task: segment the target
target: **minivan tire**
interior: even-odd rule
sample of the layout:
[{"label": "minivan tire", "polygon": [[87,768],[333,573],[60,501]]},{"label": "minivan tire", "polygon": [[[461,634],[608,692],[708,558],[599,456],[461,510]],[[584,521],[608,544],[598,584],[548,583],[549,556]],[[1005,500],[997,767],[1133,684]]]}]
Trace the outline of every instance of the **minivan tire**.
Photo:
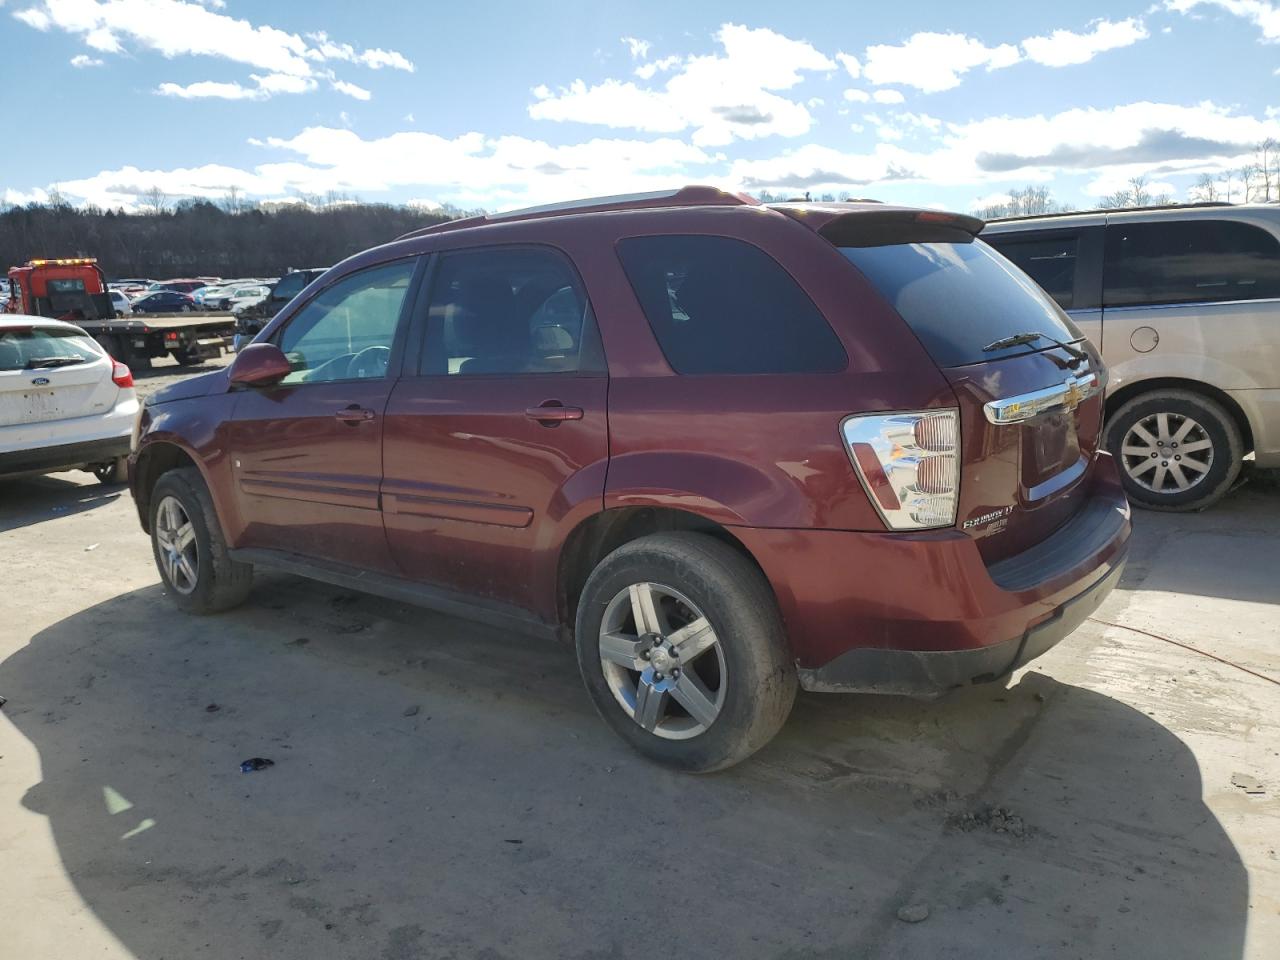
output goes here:
[{"label": "minivan tire", "polygon": [[[798,685],[796,671],[788,652],[782,621],[771,587],[757,566],[739,551],[707,534],[673,532],[643,536],[616,549],[599,563],[584,585],[576,618],[576,648],[581,674],[596,708],[612,729],[643,755],[666,766],[688,772],[710,772],[730,767],[756,752],[777,734],[791,711]],[[723,673],[715,665],[714,672],[724,691],[718,714],[699,732],[684,739],[670,739],[644,728],[619,702],[617,681],[639,683],[642,674],[604,665],[601,653],[602,624],[613,603],[620,601],[633,584],[665,592],[676,611],[701,613],[713,628]],[[664,716],[678,715],[661,723],[698,724],[677,702],[673,694],[663,694]],[[689,608],[669,597],[676,592],[688,601]],[[632,621],[631,631],[641,632]]]},{"label": "minivan tire", "polygon": [[[160,477],[152,490],[149,503],[150,528],[154,557],[164,585],[177,606],[187,612],[199,615],[217,613],[240,605],[249,594],[252,584],[253,565],[231,559],[207,486],[197,468],[185,467],[168,471]],[[170,534],[184,527],[188,521],[194,535],[195,577],[193,583],[181,572],[171,573],[163,538],[175,542]],[[171,500],[177,503],[179,523],[172,523],[160,516]]]},{"label": "minivan tire", "polygon": [[[1158,389],[1137,396],[1127,401],[1109,417],[1104,436],[1105,447],[1115,457],[1123,485],[1131,502],[1147,509],[1175,512],[1203,510],[1218,501],[1232,486],[1242,469],[1243,443],[1239,427],[1229,412],[1218,402],[1198,392],[1182,389]],[[1212,460],[1203,477],[1186,490],[1158,492],[1138,481],[1131,473],[1131,467],[1139,462],[1124,453],[1126,439],[1137,425],[1161,413],[1193,420],[1202,428],[1204,436],[1211,442]]]}]

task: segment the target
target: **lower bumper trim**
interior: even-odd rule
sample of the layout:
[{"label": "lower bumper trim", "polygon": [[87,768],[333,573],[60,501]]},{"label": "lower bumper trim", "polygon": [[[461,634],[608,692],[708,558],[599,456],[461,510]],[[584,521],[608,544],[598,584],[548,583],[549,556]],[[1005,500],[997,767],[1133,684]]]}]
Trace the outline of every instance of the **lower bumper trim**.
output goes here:
[{"label": "lower bumper trim", "polygon": [[130,454],[131,436],[121,436],[77,443],[0,453],[0,475],[9,475],[21,473],[54,472],[64,469],[74,469],[84,465],[108,462]]},{"label": "lower bumper trim", "polygon": [[1086,590],[1059,606],[1050,618],[1027,630],[1023,635],[982,647],[958,651],[923,651],[880,648],[859,648],[848,651],[821,667],[799,669],[799,679],[803,688],[813,692],[880,693],[930,699],[938,697],[955,688],[998,680],[1046,652],[1077,629],[1098,607],[1119,581],[1126,560],[1122,554],[1113,564],[1106,574]]}]

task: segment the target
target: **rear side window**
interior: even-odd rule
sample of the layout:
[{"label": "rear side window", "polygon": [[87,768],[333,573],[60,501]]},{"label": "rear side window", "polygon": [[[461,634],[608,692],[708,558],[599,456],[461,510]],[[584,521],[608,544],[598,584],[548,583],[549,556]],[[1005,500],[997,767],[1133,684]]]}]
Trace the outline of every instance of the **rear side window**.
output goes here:
[{"label": "rear side window", "polygon": [[997,235],[987,238],[987,242],[1026,273],[1065,310],[1073,308],[1077,260],[1078,237],[1072,234],[1040,239],[1017,239],[1009,235]]},{"label": "rear side window", "polygon": [[61,363],[93,361],[101,357],[102,353],[90,338],[81,332],[58,329],[32,327],[28,328],[6,329],[0,328],[0,371],[11,371],[39,367],[46,361],[57,361]]},{"label": "rear side window", "polygon": [[815,305],[789,274],[769,255],[751,244],[731,238],[710,236],[652,236],[623,239],[617,246],[621,262],[668,363],[678,374],[769,374],[838,372],[847,367],[847,356],[838,338]]},{"label": "rear side window", "polygon": [[1189,220],[1163,223],[1112,223],[1107,226],[1104,271],[1104,305],[1116,306],[1246,300],[1280,297],[1280,242],[1272,234],[1253,225],[1229,221]]},{"label": "rear side window", "polygon": [[[841,248],[841,252],[858,268],[910,326],[938,365],[943,367],[962,366],[1027,351],[1027,345],[989,352],[983,348],[1006,337],[1035,332],[1057,341],[1076,341],[1083,336],[1038,285],[985,243],[976,240],[970,243],[923,243]],[[1038,346],[1051,346],[1048,339]]]}]

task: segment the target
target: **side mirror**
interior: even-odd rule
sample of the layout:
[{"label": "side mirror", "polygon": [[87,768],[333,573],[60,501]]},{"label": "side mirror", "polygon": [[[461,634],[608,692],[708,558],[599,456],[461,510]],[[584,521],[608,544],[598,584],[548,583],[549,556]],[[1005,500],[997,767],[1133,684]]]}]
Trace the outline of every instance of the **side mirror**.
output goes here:
[{"label": "side mirror", "polygon": [[272,343],[255,343],[243,347],[237,354],[229,369],[230,382],[233,386],[246,387],[267,387],[277,385],[286,376],[292,372],[292,368],[284,353]]}]

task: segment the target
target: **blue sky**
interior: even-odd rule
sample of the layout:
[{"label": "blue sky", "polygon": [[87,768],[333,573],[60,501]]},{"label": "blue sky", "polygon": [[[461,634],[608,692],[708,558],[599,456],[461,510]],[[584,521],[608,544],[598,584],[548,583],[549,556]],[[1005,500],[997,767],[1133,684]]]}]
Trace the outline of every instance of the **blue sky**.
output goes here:
[{"label": "blue sky", "polygon": [[632,2],[284,2],[280,0],[0,0],[4,82],[10,108],[29,107],[0,164],[0,197],[10,204],[43,199],[52,188],[72,202],[131,207],[154,186],[171,197],[224,197],[231,188],[248,199],[283,203],[335,193],[372,201],[456,204],[490,209],[698,182],[788,194],[810,190],[967,210],[1027,183],[1048,185],[1058,200],[1083,208],[1138,174],[1181,200],[1201,174],[1222,175],[1251,161],[1256,143],[1280,131],[1280,0],[1173,0],[1052,5],[1017,2],[794,3]]}]

